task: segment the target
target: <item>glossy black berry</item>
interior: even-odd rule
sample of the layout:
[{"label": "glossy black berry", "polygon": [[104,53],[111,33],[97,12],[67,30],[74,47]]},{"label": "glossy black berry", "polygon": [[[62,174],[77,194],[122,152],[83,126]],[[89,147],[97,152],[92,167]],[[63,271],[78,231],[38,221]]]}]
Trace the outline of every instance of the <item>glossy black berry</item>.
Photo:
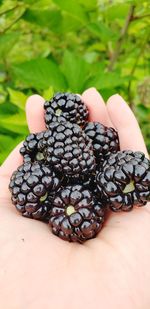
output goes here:
[{"label": "glossy black berry", "polygon": [[79,185],[72,186],[68,186],[61,190],[56,194],[51,212],[50,219],[49,223],[54,234],[65,240],[83,242],[91,238],[95,237],[102,227],[104,220],[105,208],[100,201],[98,201],[95,199],[90,191]]},{"label": "glossy black berry", "polygon": [[98,188],[101,194],[104,194],[108,201],[110,207],[113,211],[117,211],[122,210],[127,211],[132,209],[134,205],[138,206],[142,206],[146,204],[146,202],[150,200],[150,161],[146,158],[144,154],[140,152],[124,151],[119,152],[111,155],[107,161],[106,160],[103,166],[103,170],[97,175],[97,182]]},{"label": "glossy black berry", "polygon": [[61,172],[67,177],[79,177],[80,175],[89,174],[95,170],[95,158],[93,152],[93,148],[91,140],[89,139],[78,125],[67,122],[62,123],[54,122],[49,125],[49,130],[46,131],[44,135],[44,144],[45,150],[44,155],[46,159],[47,164],[52,167],[57,171]]},{"label": "glossy black berry", "polygon": [[78,95],[70,93],[56,93],[54,97],[49,101],[46,101],[44,105],[45,111],[45,121],[48,129],[50,123],[53,122],[63,122],[68,121],[72,123],[75,123],[81,126],[82,126],[87,122],[88,116],[88,110],[82,100]]},{"label": "glossy black berry", "polygon": [[23,143],[23,145],[20,150],[21,155],[24,157],[24,162],[32,162],[37,161],[44,162],[43,145],[42,141],[43,139],[44,132],[39,132],[41,133],[33,133],[28,135]]},{"label": "glossy black berry", "polygon": [[118,134],[116,130],[110,127],[110,128],[105,126],[100,123],[96,122],[90,122],[88,123],[87,123],[84,129],[84,130],[86,134],[92,141],[94,152],[96,159],[97,164],[100,165],[98,164],[102,165],[105,159],[112,153],[119,151],[119,139]]},{"label": "glossy black berry", "polygon": [[26,162],[17,169],[13,174],[10,181],[9,188],[11,192],[12,197],[12,201],[18,211],[22,213],[23,216],[30,218],[38,219],[42,220],[47,221],[49,217],[49,211],[50,211],[55,191],[56,192],[60,188],[61,184],[61,178],[57,176],[55,172],[51,170],[48,166],[42,165],[44,164]]},{"label": "glossy black berry", "polygon": [[[87,176],[86,175],[84,176],[81,175],[77,180],[75,178],[74,184],[78,184],[89,190],[95,198],[100,198],[102,201],[102,197],[97,187],[96,178],[96,172],[92,173]],[[103,204],[105,204],[105,198],[103,198]]]}]

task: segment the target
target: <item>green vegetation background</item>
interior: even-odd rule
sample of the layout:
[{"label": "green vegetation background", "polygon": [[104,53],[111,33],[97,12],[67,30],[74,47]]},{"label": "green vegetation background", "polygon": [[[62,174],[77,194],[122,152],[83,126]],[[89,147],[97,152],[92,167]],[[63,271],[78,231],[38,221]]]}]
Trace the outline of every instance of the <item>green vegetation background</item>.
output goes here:
[{"label": "green vegetation background", "polygon": [[149,51],[150,35],[150,1],[138,0],[119,1],[107,0],[102,1],[92,0],[32,0],[20,1],[0,0],[0,162],[1,164],[13,147],[28,134],[24,110],[26,98],[33,93],[39,93],[47,99],[51,97],[54,91],[65,90],[81,93],[86,87],[95,86],[101,92],[105,99],[118,91],[127,101],[134,111],[140,123],[147,146],[150,152],[150,103],[149,99],[150,89],[150,55]]}]

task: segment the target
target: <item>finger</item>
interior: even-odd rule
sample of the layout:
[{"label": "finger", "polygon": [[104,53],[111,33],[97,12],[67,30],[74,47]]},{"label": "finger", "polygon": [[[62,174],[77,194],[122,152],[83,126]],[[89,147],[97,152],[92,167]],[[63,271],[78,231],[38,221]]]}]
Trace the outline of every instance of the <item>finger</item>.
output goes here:
[{"label": "finger", "polygon": [[39,95],[33,95],[29,97],[26,104],[26,114],[28,126],[31,133],[34,133],[42,131],[46,129],[45,125],[44,116],[44,98]]},{"label": "finger", "polygon": [[82,97],[83,100],[87,106],[89,110],[89,121],[99,122],[106,126],[112,127],[113,125],[110,118],[105,104],[103,99],[99,93],[95,88],[90,88],[83,92]]},{"label": "finger", "polygon": [[140,128],[136,119],[133,113],[127,104],[120,95],[117,94],[110,97],[107,103],[107,109],[112,122],[118,131],[119,136],[120,140],[120,144],[121,150],[127,150],[140,151],[144,152],[147,157],[148,155],[147,150],[144,141]]},{"label": "finger", "polygon": [[10,176],[12,175],[13,171],[17,169],[19,165],[20,166],[23,162],[23,158],[20,153],[19,151],[21,146],[22,146],[23,143],[21,142],[9,155],[0,168],[0,175],[3,176],[5,175]]}]

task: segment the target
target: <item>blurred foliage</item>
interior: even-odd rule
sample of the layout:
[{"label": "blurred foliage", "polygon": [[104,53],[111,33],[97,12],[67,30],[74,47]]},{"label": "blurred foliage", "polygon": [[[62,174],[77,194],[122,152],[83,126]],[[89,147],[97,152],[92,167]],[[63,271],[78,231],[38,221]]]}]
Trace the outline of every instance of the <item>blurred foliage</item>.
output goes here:
[{"label": "blurred foliage", "polygon": [[36,0],[28,0],[24,1],[14,0],[0,1],[0,162],[2,162],[9,152],[15,145],[25,137],[28,132],[24,111],[26,98],[33,93],[39,93],[47,99],[52,95],[54,91],[65,90],[80,93],[87,87],[96,86],[106,100],[111,95],[118,92],[128,101],[130,106],[134,111],[140,123],[149,150],[150,152],[150,103],[149,99],[150,89],[150,56],[149,51],[150,33],[150,0],[103,0]]}]

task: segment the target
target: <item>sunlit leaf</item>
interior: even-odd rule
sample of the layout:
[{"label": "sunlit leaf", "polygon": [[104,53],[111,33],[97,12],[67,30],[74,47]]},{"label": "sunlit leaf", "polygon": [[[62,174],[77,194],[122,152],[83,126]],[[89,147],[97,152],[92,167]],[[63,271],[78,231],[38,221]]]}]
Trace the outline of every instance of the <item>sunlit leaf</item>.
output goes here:
[{"label": "sunlit leaf", "polygon": [[52,86],[56,89],[63,89],[65,86],[65,81],[64,77],[60,71],[58,66],[57,65],[53,60],[44,59],[40,58],[42,59],[35,59],[19,64],[14,65],[12,69],[13,74],[17,80],[18,80],[26,87],[31,87],[38,90],[46,89],[50,86]]},{"label": "sunlit leaf", "polygon": [[6,135],[0,134],[0,164],[2,164],[2,163],[7,156],[20,141],[24,139],[24,137],[22,136],[15,138],[15,139]]},{"label": "sunlit leaf", "polygon": [[102,41],[107,42],[107,41],[116,39],[117,36],[116,36],[115,32],[112,31],[111,28],[107,27],[104,23],[100,22],[96,22],[98,23],[92,23],[88,25],[88,29],[92,32],[91,33],[97,37]]},{"label": "sunlit leaf", "polygon": [[4,128],[5,130],[5,128],[13,132],[20,134],[27,134],[28,130],[27,129],[26,119],[24,114],[20,113],[21,114],[17,114],[12,116],[6,116],[1,118],[0,121],[0,127]]},{"label": "sunlit leaf", "polygon": [[27,96],[23,93],[19,91],[14,90],[10,88],[8,88],[8,90],[10,97],[10,101],[21,109],[23,110],[25,109],[25,105],[27,98]]},{"label": "sunlit leaf", "polygon": [[17,43],[18,37],[19,37],[19,33],[11,32],[13,33],[8,33],[0,35],[0,56],[3,57],[11,50],[15,43]]},{"label": "sunlit leaf", "polygon": [[88,64],[85,60],[71,52],[67,50],[66,50],[64,54],[63,62],[62,66],[62,70],[67,80],[70,90],[74,92],[80,92],[84,89],[84,85],[88,77],[89,72],[88,68]]},{"label": "sunlit leaf", "polygon": [[59,31],[59,30],[61,26],[61,14],[59,10],[53,9],[41,10],[40,8],[35,10],[31,9],[26,10],[26,11],[23,17],[26,21],[37,24],[38,25],[41,27],[43,27],[47,28],[52,31],[56,32]]},{"label": "sunlit leaf", "polygon": [[0,104],[4,103],[5,99],[6,99],[7,93],[2,85],[0,83]]},{"label": "sunlit leaf", "polygon": [[116,73],[114,72],[107,72],[101,71],[103,72],[99,72],[88,81],[86,85],[88,87],[97,87],[99,90],[104,89],[111,89],[116,87],[119,86],[123,85],[125,82],[127,80]]},{"label": "sunlit leaf", "polygon": [[43,96],[45,100],[49,100],[54,94],[54,90],[53,87],[49,87],[49,88],[43,91]]},{"label": "sunlit leaf", "polygon": [[86,10],[95,10],[96,9],[98,5],[97,4],[97,0],[85,0],[87,1],[83,0],[79,0],[79,3],[84,6]]},{"label": "sunlit leaf", "polygon": [[86,13],[85,12],[83,8],[79,3],[78,1],[74,0],[62,0],[64,1],[60,0],[53,0],[55,4],[56,3],[60,8],[60,9],[66,12],[70,15],[76,17],[76,19],[78,19],[81,23],[82,24],[86,23],[88,22],[88,18]]}]

